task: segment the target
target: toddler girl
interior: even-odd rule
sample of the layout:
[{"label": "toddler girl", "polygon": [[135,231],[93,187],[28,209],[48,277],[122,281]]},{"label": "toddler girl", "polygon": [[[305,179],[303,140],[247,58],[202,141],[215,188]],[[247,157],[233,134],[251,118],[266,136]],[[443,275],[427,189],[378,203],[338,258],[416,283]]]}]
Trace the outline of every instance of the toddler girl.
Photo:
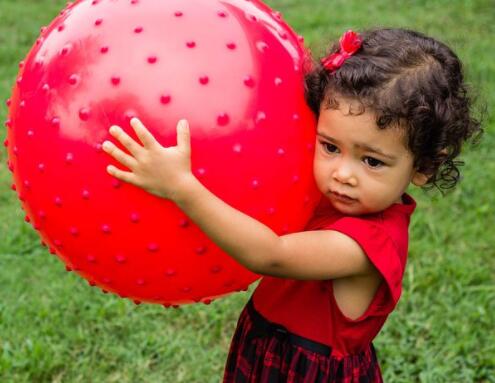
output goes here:
[{"label": "toddler girl", "polygon": [[232,341],[223,382],[382,382],[381,373],[372,342],[399,301],[408,247],[408,225],[416,203],[405,191],[410,183],[419,186],[435,185],[441,189],[453,187],[459,179],[458,162],[454,161],[465,141],[481,131],[479,122],[470,116],[471,101],[467,94],[459,59],[446,45],[416,32],[399,29],[379,29],[358,34],[348,31],[324,59],[313,64],[306,78],[307,101],[318,118],[313,174],[323,198],[304,232],[279,236],[266,226],[229,206],[206,189],[191,173],[189,129],[186,120],[181,120],[177,127],[177,147],[163,148],[137,118],[130,121],[141,143],[135,141],[118,127],[112,127],[109,132],[129,150],[130,156],[107,141],[103,149],[131,171],[124,171],[110,165],[107,170],[111,175],[175,202],[207,235],[227,253],[250,270],[264,276],[241,315]]}]

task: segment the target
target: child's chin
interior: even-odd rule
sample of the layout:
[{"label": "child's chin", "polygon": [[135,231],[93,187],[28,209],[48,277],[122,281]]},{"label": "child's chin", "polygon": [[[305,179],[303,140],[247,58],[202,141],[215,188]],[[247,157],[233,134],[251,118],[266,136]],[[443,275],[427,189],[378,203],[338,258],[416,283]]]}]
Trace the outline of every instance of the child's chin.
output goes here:
[{"label": "child's chin", "polygon": [[358,204],[357,203],[349,204],[342,203],[338,201],[331,201],[333,207],[341,213],[345,215],[355,215],[355,216],[359,215],[366,214],[366,212],[364,208]]}]

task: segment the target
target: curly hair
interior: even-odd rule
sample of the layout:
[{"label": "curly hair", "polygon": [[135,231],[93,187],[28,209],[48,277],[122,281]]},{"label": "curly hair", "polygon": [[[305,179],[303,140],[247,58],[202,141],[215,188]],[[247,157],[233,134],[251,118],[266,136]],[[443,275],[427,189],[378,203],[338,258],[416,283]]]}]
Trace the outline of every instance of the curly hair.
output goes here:
[{"label": "curly hair", "polygon": [[[482,135],[481,121],[472,116],[473,100],[464,81],[462,64],[454,52],[446,45],[432,38],[411,30],[383,28],[365,31],[361,35],[363,41],[362,47],[339,68],[331,73],[322,66],[320,60],[312,62],[311,69],[305,76],[306,101],[317,117],[321,107],[338,109],[338,98],[341,97],[358,101],[362,107],[357,113],[362,113],[368,108],[375,114],[377,126],[382,129],[392,126],[400,126],[406,129],[406,147],[413,153],[415,169],[429,176],[427,186],[435,186],[442,191],[454,187],[460,179],[459,167],[464,162],[453,160],[460,154],[463,143],[470,138],[478,139]],[[328,53],[338,52],[339,46],[336,42]]]}]

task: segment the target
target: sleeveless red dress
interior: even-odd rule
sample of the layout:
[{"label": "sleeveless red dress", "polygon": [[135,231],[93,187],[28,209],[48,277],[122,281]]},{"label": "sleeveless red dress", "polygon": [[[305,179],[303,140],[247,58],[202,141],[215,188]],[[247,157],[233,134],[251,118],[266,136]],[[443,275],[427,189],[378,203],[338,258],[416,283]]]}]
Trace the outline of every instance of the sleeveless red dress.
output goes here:
[{"label": "sleeveless red dress", "polygon": [[348,318],[340,311],[333,294],[332,280],[320,281],[304,281],[266,277],[262,279],[249,302],[241,314],[232,342],[225,370],[224,382],[248,382],[252,383],[275,382],[311,383],[316,382],[340,382],[347,383],[382,382],[381,372],[372,342],[384,324],[387,317],[394,309],[400,297],[402,281],[407,258],[408,244],[408,225],[416,204],[412,197],[404,193],[403,204],[394,204],[382,212],[358,217],[344,216],[333,209],[327,199],[323,199],[305,230],[335,230],[351,237],[359,244],[382,276],[383,280],[365,313],[355,320]]}]

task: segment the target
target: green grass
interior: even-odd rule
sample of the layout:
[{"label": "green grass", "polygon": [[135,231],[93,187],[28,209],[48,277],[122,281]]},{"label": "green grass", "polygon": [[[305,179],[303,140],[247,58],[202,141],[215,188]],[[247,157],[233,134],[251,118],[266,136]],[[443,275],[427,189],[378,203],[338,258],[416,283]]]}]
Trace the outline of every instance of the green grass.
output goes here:
[{"label": "green grass", "polygon": [[[235,294],[207,306],[195,305],[172,311],[150,305],[138,306],[88,287],[84,280],[66,272],[62,264],[45,251],[31,227],[24,222],[19,203],[9,188],[11,181],[6,166],[0,166],[0,382],[219,382],[236,318],[250,293]],[[495,282],[495,181],[495,119],[489,115],[485,119],[486,133],[481,145],[464,153],[463,181],[455,191],[444,197],[438,194],[411,190],[418,202],[418,209],[412,221],[410,253],[402,300],[375,341],[386,382],[495,382]],[[376,25],[401,26],[420,30],[444,40],[456,50],[466,66],[467,77],[487,105],[494,105],[495,59],[493,40],[495,33],[495,8],[491,0],[438,1],[272,0],[267,3],[283,13],[285,20],[304,36],[313,52],[320,53],[326,48],[329,38],[335,38],[348,28],[359,29]],[[66,2],[57,0],[0,0],[0,99],[7,99],[17,72],[17,65],[36,38],[40,27],[49,23]],[[6,119],[6,108],[0,108],[0,121]],[[0,162],[5,165],[6,153],[0,150]],[[3,125],[0,136],[6,136]]]}]

